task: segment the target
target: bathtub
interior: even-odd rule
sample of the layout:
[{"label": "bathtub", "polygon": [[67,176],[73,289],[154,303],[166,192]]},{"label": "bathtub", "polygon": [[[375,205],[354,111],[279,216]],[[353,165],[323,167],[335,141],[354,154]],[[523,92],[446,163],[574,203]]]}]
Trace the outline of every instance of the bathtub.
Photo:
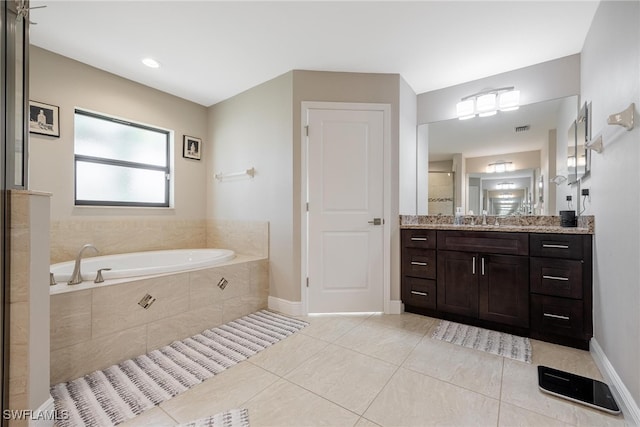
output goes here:
[{"label": "bathtub", "polygon": [[[111,270],[101,272],[105,280],[178,272],[211,267],[235,258],[235,252],[227,249],[180,249],[176,250],[168,250],[140,252],[82,258],[81,271],[84,281],[93,281],[96,277],[98,269],[111,268]],[[74,267],[75,261],[68,261],[51,265],[50,271],[58,283],[65,283],[70,280]]]}]

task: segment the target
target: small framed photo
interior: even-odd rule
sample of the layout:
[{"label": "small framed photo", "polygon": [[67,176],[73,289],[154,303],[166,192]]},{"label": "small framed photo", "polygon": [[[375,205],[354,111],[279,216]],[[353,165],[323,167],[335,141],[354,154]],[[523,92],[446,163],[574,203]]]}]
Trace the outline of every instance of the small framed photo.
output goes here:
[{"label": "small framed photo", "polygon": [[183,145],[183,157],[191,159],[200,160],[201,158],[201,139],[185,135],[184,134]]},{"label": "small framed photo", "polygon": [[35,101],[29,101],[29,129],[30,133],[45,135],[56,137],[60,137],[59,124],[59,107]]}]

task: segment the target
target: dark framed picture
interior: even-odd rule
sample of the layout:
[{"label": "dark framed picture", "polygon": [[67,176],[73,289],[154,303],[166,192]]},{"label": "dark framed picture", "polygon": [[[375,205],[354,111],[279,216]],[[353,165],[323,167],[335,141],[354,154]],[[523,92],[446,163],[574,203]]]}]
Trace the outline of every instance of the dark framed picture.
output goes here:
[{"label": "dark framed picture", "polygon": [[30,133],[45,135],[56,137],[60,137],[59,124],[59,107],[35,101],[29,101],[29,129]]},{"label": "dark framed picture", "polygon": [[183,157],[191,159],[200,160],[201,158],[201,139],[185,135],[184,134],[183,145]]}]

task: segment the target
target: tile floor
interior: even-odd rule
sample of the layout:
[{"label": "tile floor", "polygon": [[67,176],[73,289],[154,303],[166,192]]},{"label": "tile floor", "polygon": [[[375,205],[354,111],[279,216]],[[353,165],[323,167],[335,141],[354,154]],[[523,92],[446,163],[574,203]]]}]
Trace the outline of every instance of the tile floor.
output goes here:
[{"label": "tile floor", "polygon": [[426,426],[437,425],[462,426],[625,426],[623,416],[612,416],[544,394],[538,390],[536,365],[542,364],[598,379],[603,379],[588,352],[532,340],[534,363],[528,364],[431,339],[431,333],[439,320],[411,314],[396,315],[345,315],[304,317],[310,324],[307,328],[201,384],[121,425],[126,426],[171,426],[205,417],[233,408],[248,408],[251,426]]}]

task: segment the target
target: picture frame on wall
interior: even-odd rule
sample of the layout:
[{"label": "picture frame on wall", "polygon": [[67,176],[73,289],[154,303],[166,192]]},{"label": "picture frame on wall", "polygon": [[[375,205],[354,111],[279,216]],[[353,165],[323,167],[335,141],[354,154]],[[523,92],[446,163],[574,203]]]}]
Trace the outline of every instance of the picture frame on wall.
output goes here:
[{"label": "picture frame on wall", "polygon": [[31,133],[56,137],[60,137],[59,122],[59,108],[60,107],[40,102],[31,100],[29,102],[29,132]]},{"label": "picture frame on wall", "polygon": [[200,138],[184,135],[183,144],[183,157],[185,158],[197,160],[201,160],[202,142]]}]

